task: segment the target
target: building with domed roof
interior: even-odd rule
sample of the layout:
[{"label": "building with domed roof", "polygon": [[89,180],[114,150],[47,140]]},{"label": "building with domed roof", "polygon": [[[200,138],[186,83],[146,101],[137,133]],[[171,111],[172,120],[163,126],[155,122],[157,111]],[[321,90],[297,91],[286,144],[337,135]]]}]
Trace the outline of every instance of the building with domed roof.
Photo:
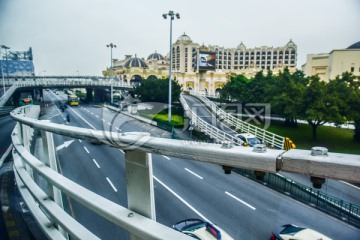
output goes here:
[{"label": "building with domed roof", "polygon": [[[291,39],[285,46],[275,48],[267,46],[252,48],[247,48],[242,42],[235,48],[227,48],[214,45],[209,45],[194,43],[189,36],[184,33],[177,40],[173,45],[173,74],[184,89],[193,89],[197,91],[205,91],[211,93],[219,91],[228,80],[231,74],[243,74],[248,77],[253,77],[258,71],[268,69],[272,70],[275,74],[287,66],[292,71],[296,71],[297,47]],[[206,70],[202,70],[199,66],[198,61],[201,53],[209,53],[215,55],[215,64],[214,69]]]},{"label": "building with domed roof", "polygon": [[312,54],[308,54],[306,62],[302,67],[302,71],[308,76],[314,75],[318,75],[321,80],[328,81],[335,78],[345,72],[350,72],[356,76],[360,76],[360,41],[353,44],[347,48],[343,49],[337,49],[333,50],[329,53]]},{"label": "building with domed roof", "polygon": [[[184,90],[190,89],[212,93],[219,91],[229,79],[231,74],[243,74],[247,77],[252,78],[258,71],[269,69],[275,74],[287,66],[292,71],[296,70],[297,47],[291,39],[285,46],[279,47],[273,47],[265,46],[252,48],[248,48],[242,42],[235,48],[227,48],[214,45],[208,45],[195,43],[185,32],[172,45],[172,72],[173,78],[177,80]],[[169,55],[165,57],[156,52],[149,55],[146,60],[126,54],[126,59],[114,61],[112,69],[105,70],[103,75],[112,75],[116,74],[120,79],[128,81],[139,81],[151,78],[168,78],[168,74],[170,63]],[[211,57],[212,63],[205,68],[199,64],[201,59],[206,59],[203,57]]]},{"label": "building with domed roof", "polygon": [[135,83],[143,81],[141,80],[153,79],[168,78],[168,73],[169,65],[167,60],[160,54],[155,52],[155,53],[149,55],[147,59],[137,57],[137,55],[134,56],[130,55],[125,55],[125,59],[120,60],[116,59],[113,62],[113,67],[102,72],[104,76],[117,76],[119,79]]}]

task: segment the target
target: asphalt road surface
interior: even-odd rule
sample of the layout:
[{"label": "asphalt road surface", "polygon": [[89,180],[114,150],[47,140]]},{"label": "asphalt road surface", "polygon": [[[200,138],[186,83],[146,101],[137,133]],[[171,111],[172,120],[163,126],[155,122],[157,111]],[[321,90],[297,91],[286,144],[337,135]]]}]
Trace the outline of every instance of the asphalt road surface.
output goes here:
[{"label": "asphalt road surface", "polygon": [[[156,216],[157,221],[169,227],[181,220],[189,218],[201,218],[217,224],[236,239],[269,239],[272,230],[283,224],[291,223],[315,229],[334,239],[360,239],[360,230],[346,224],[308,206],[236,174],[225,175],[220,166],[199,162],[152,154],[154,177]],[[121,150],[103,145],[96,145],[83,141],[75,140],[67,147],[57,151],[60,169],[65,176],[87,188],[123,206],[127,206],[127,201],[124,162],[124,154]],[[59,99],[65,100],[65,95],[57,95],[49,92],[44,95],[45,100],[55,103],[47,108],[46,113],[42,118],[56,123],[96,129],[111,129],[118,134],[125,131],[150,132],[152,136],[170,138],[169,133],[110,110],[92,105],[81,105],[77,107],[70,107],[63,113],[57,108]],[[81,206],[74,201],[64,196],[64,202],[67,210],[79,221],[102,239],[128,239],[126,232],[110,223]],[[59,146],[70,139],[66,137],[54,135],[55,145]],[[65,116],[68,112],[71,116],[71,123],[66,123]]]}]

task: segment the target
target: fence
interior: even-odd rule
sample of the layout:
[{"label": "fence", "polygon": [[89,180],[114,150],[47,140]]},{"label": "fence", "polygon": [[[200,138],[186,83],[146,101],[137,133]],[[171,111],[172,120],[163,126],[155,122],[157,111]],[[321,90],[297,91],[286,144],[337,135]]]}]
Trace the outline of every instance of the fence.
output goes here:
[{"label": "fence", "polygon": [[260,183],[266,183],[266,186],[271,188],[275,190],[286,194],[302,202],[310,205],[335,217],[345,221],[357,227],[360,227],[360,206],[355,205],[351,203],[331,196],[320,191],[295,182],[295,181],[286,178],[277,174],[266,173],[262,180],[258,180],[254,171],[247,170],[243,169],[234,169],[234,171],[253,180],[257,181]]},{"label": "fence", "polygon": [[268,145],[280,149],[284,149],[285,138],[279,135],[270,132],[243,121],[238,118],[231,115],[220,108],[213,102],[204,96],[200,95],[196,92],[190,90],[190,95],[197,97],[201,101],[207,106],[208,106],[213,113],[220,119],[228,125],[235,128],[235,131],[245,132],[250,133],[254,135],[259,139],[264,142]]}]

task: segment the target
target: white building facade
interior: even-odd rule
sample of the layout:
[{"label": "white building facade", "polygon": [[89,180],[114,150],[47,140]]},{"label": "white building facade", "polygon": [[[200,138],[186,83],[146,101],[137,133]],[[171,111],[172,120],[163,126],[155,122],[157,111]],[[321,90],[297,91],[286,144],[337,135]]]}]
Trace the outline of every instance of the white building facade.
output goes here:
[{"label": "white building facade", "polygon": [[360,76],[360,42],[358,42],[345,49],[341,49],[333,50],[329,53],[315,54],[311,54],[307,55],[307,59],[306,63],[302,67],[302,71],[308,76],[314,75],[318,75],[322,81],[328,81],[335,78],[345,72],[350,72],[356,76]]},{"label": "white building facade", "polygon": [[[172,77],[177,80],[184,90],[191,90],[208,92],[213,94],[221,90],[225,83],[230,79],[230,75],[238,74],[242,74],[249,78],[254,77],[257,72],[269,69],[275,74],[287,67],[291,71],[295,71],[297,63],[297,46],[291,39],[285,46],[279,47],[261,46],[263,47],[247,48],[242,42],[235,48],[227,48],[214,45],[202,45],[193,42],[189,36],[183,33],[172,46]],[[164,57],[155,52],[146,59],[140,59],[135,56],[135,60],[128,55],[125,60],[117,60],[113,62],[113,71],[120,79],[127,80],[141,79],[146,80],[149,76],[160,78],[168,77],[169,57]],[[210,68],[201,68],[200,63],[201,54],[206,52],[207,56],[212,56],[213,62]],[[104,75],[108,74],[108,71],[104,71]],[[134,62],[140,64],[129,64]]]}]

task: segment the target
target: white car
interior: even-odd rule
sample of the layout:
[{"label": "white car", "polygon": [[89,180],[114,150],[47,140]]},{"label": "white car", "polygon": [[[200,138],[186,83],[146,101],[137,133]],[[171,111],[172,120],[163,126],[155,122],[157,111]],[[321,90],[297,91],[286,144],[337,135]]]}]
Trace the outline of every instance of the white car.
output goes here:
[{"label": "white car", "polygon": [[285,225],[284,225],[272,232],[272,234],[270,238],[270,240],[295,240],[299,239],[300,240],[304,239],[309,240],[331,240],[331,239],[323,234],[311,229],[297,226],[292,224],[287,224]]},{"label": "white car", "polygon": [[172,228],[194,238],[200,240],[234,240],[232,237],[223,230],[217,226],[211,223],[198,219],[188,219],[179,222],[172,226],[174,227]]},{"label": "white car", "polygon": [[242,133],[240,134],[236,134],[235,136],[239,138],[241,140],[247,145],[251,147],[252,147],[257,144],[261,144],[261,142],[258,138],[257,139],[255,135],[247,133]]}]

